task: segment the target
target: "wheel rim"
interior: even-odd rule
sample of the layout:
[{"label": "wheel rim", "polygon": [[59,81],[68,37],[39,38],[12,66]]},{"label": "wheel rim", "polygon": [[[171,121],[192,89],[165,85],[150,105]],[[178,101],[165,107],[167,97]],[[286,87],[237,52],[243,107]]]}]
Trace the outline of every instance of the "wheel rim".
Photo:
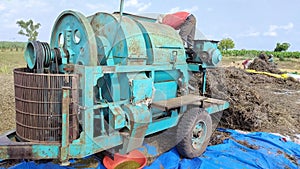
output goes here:
[{"label": "wheel rim", "polygon": [[194,149],[201,149],[202,146],[205,140],[207,132],[207,126],[205,122],[203,121],[199,121],[195,126],[192,132],[192,145]]}]

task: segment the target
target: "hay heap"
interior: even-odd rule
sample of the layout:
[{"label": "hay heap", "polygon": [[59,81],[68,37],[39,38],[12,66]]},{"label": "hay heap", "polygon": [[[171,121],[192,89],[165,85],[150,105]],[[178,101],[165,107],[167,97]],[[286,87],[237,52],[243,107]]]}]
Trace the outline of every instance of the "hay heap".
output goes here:
[{"label": "hay heap", "polygon": [[[298,125],[300,122],[300,83],[296,83],[288,79],[280,79],[260,74],[247,73],[245,70],[233,67],[229,67],[225,68],[222,67],[208,70],[208,77],[207,95],[210,97],[226,100],[230,102],[230,108],[216,115],[217,116],[222,116],[219,125],[221,127],[251,131],[258,131],[275,132],[283,134],[294,134],[300,131],[300,126]],[[250,68],[260,71],[265,71],[273,73],[280,73],[275,63],[269,63],[264,60],[257,58],[251,63]],[[198,82],[201,81],[201,75],[198,73],[193,75]]]}]

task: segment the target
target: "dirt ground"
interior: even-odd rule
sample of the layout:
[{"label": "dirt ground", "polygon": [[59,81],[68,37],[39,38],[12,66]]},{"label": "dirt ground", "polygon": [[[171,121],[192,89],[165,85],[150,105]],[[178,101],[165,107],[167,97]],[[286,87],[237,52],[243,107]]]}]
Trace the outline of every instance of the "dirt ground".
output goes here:
[{"label": "dirt ground", "polygon": [[11,75],[1,75],[0,73],[0,86],[1,84],[0,91],[0,122],[1,126],[0,129],[0,133],[2,133],[4,132],[15,128],[15,123],[14,96],[13,76]]}]

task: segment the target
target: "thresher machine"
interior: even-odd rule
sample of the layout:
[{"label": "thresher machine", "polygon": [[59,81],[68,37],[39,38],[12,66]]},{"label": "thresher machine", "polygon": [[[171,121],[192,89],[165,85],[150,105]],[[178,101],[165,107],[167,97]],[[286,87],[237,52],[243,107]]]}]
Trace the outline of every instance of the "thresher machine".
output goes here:
[{"label": "thresher machine", "polygon": [[[221,111],[229,107],[229,102],[211,98],[205,97],[206,79],[206,68],[215,67],[220,61],[222,56],[218,49],[216,41],[202,40],[194,40],[193,52],[188,52],[184,46],[182,40],[176,30],[166,25],[157,23],[156,19],[124,13],[121,8],[120,12],[110,14],[103,11],[87,17],[79,12],[69,10],[61,13],[53,26],[50,43],[35,41],[28,42],[24,56],[28,67],[14,69],[14,78],[16,121],[16,130],[0,136],[0,159],[58,159],[63,163],[68,163],[69,159],[85,157],[100,152],[114,148],[118,153],[125,154],[143,145],[144,138],[173,127],[177,126],[176,132],[171,139],[177,144],[177,149],[182,156],[192,158],[201,155],[208,144],[209,138],[212,132],[212,122],[210,114]],[[190,72],[202,72],[203,76],[200,87],[201,94],[191,94],[189,86]]]}]

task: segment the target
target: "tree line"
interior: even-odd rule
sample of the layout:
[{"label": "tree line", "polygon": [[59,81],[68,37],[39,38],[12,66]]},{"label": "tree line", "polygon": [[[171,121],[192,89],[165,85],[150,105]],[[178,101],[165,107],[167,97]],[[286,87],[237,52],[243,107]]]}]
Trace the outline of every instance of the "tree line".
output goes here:
[{"label": "tree line", "polygon": [[223,56],[233,56],[242,57],[253,58],[258,56],[259,54],[264,53],[268,55],[272,55],[271,54],[275,57],[279,58],[280,60],[284,60],[286,58],[294,58],[299,59],[300,57],[300,52],[294,51],[296,52],[291,52],[287,51],[283,52],[267,51],[257,50],[222,50],[221,52]]},{"label": "tree line", "polygon": [[[227,51],[228,49],[232,49],[236,46],[235,45],[234,41],[230,38],[225,38],[221,40],[218,44],[218,46],[219,50],[224,51],[224,50]],[[283,43],[277,43],[275,49],[274,47],[274,52],[284,52],[288,50],[288,49],[291,45],[289,43],[285,42]]]},{"label": "tree line", "polygon": [[269,51],[253,50],[227,50],[229,49],[233,49],[235,46],[235,44],[233,40],[229,38],[223,38],[218,44],[218,48],[220,49],[223,56],[233,56],[246,57],[250,58],[253,57],[257,57],[259,54],[264,53],[268,55],[272,55],[275,57],[280,58],[278,59],[283,60],[286,58],[295,58],[299,59],[300,57],[300,52],[289,52],[287,51],[291,45],[290,44],[286,42],[282,43],[277,43],[273,51]]},{"label": "tree line", "polygon": [[23,51],[25,49],[26,43],[27,42],[16,42],[4,41],[0,41],[0,50],[1,52],[10,51]]}]

